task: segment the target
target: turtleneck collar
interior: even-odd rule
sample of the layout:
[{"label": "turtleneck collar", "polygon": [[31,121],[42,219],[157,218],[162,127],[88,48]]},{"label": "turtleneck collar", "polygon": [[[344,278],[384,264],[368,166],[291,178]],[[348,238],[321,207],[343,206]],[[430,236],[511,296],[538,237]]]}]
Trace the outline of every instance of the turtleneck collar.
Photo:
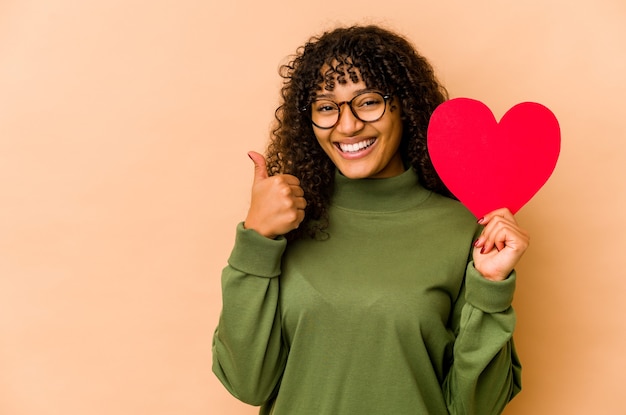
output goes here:
[{"label": "turtleneck collar", "polygon": [[351,210],[377,212],[390,212],[403,210],[416,205],[427,199],[431,193],[420,185],[416,173],[410,168],[403,173],[394,177],[383,179],[350,179],[342,175],[338,170],[335,174],[335,188],[332,201],[333,206]]}]

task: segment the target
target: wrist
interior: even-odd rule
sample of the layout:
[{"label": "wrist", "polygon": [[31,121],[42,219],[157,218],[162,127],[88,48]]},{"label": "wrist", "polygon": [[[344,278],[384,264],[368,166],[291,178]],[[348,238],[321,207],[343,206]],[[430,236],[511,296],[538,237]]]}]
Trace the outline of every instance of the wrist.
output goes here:
[{"label": "wrist", "polygon": [[477,269],[477,270],[482,277],[487,280],[495,282],[500,282],[506,280],[510,274],[510,272],[506,274],[491,274],[484,272],[481,271]]},{"label": "wrist", "polygon": [[243,228],[248,230],[252,230],[264,237],[268,238],[269,239],[275,239],[280,235],[277,235],[262,229],[262,227],[260,227],[254,224],[254,222],[250,222],[247,218],[243,223]]},{"label": "wrist", "polygon": [[515,290],[516,282],[516,274],[514,270],[501,281],[492,281],[483,276],[478,270],[474,264],[470,263],[468,266],[466,278],[466,300],[475,307],[489,313],[495,313],[505,311],[511,306]]}]

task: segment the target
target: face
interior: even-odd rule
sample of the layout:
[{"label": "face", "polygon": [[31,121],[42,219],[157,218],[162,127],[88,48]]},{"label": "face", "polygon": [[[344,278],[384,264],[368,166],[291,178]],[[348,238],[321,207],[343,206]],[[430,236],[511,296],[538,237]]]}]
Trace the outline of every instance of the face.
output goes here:
[{"label": "face", "polygon": [[[401,109],[393,98],[387,102],[387,107],[383,116],[379,120],[372,122],[364,122],[355,117],[347,103],[341,106],[339,120],[335,126],[329,129],[322,129],[313,125],[314,133],[320,145],[342,174],[350,179],[375,178],[386,178],[396,176],[405,171],[399,149],[402,133]],[[368,90],[364,82],[353,83],[349,81],[343,84],[336,83],[333,91],[322,90],[318,93],[318,97],[324,97],[339,103],[350,100],[361,92]]]}]

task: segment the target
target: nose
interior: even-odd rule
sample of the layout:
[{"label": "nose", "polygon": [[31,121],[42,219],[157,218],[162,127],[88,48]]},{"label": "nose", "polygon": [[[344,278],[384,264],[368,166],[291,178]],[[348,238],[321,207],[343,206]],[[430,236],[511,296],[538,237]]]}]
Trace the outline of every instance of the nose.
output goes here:
[{"label": "nose", "polygon": [[339,115],[339,119],[335,128],[339,132],[345,135],[352,135],[363,128],[364,122],[360,120],[355,116],[351,107],[348,103],[343,103]]}]

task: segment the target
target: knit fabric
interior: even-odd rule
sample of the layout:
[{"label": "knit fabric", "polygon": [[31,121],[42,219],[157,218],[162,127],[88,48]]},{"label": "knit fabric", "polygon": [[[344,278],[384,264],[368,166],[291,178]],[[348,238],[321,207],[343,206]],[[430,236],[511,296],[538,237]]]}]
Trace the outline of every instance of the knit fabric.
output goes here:
[{"label": "knit fabric", "polygon": [[261,415],[471,414],[498,414],[521,387],[521,368],[511,339],[516,319],[511,304],[515,287],[515,272],[502,282],[487,281],[472,267],[472,244],[481,230],[474,217],[459,203],[421,188],[412,169],[394,178],[350,180],[337,173],[326,239],[302,239],[288,244],[284,238],[268,239],[238,224],[235,245],[222,275],[223,307],[213,343],[213,372],[236,398],[261,408]]}]

